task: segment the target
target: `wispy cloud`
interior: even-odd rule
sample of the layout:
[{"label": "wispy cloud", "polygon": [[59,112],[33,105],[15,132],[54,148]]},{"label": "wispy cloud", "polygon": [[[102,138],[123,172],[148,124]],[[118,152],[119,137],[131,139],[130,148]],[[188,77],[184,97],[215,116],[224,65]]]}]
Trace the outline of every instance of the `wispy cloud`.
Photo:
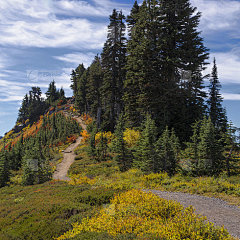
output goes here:
[{"label": "wispy cloud", "polygon": [[[235,48],[228,52],[216,52],[211,54],[211,62],[213,61],[213,57],[215,57],[216,58],[218,70],[219,78],[222,84],[236,83],[240,83],[240,50],[239,48]],[[211,64],[208,69],[210,72]]]},{"label": "wispy cloud", "polygon": [[54,58],[65,62],[72,63],[76,65],[83,63],[85,67],[86,66],[89,66],[93,60],[96,54],[95,54],[91,52],[84,53],[80,52],[74,52],[76,53],[66,54],[62,56],[55,56]]},{"label": "wispy cloud", "polygon": [[111,13],[113,6],[123,8],[128,12],[130,5],[124,4],[114,3],[111,1],[104,0],[104,6],[102,1],[97,1],[93,4],[91,4],[86,1],[72,0],[73,1],[61,0],[20,0],[22,1],[13,0],[9,1],[4,1],[4,3],[0,5],[0,20],[1,24],[0,31],[0,44],[7,45],[30,47],[63,47],[83,49],[96,49],[101,48],[106,36],[106,23],[97,21],[89,20],[86,18],[93,16],[95,17],[102,16],[106,17]]},{"label": "wispy cloud", "polygon": [[231,32],[229,33],[236,33],[237,30],[238,34],[240,32],[239,28],[240,12],[240,2],[236,0],[191,0],[193,6],[197,6],[198,10],[202,12],[201,27],[204,30],[205,34],[212,34],[211,30],[212,31],[220,31],[227,30]]},{"label": "wispy cloud", "polygon": [[225,101],[226,100],[232,100],[239,101],[240,99],[240,93],[238,94],[227,93],[223,93],[222,95]]}]

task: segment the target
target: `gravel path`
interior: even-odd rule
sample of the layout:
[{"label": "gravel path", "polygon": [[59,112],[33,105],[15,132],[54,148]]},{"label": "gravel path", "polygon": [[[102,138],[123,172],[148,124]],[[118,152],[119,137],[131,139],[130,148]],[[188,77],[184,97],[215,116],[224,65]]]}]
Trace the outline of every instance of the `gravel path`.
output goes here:
[{"label": "gravel path", "polygon": [[169,200],[174,200],[180,203],[186,207],[192,205],[196,209],[196,213],[206,216],[209,221],[214,223],[218,226],[224,226],[228,230],[231,235],[240,239],[240,208],[236,206],[230,205],[226,202],[220,199],[216,198],[212,198],[198,195],[194,195],[185,193],[177,192],[164,192],[156,190],[144,190],[149,191],[157,195],[162,198]]},{"label": "gravel path", "polygon": [[[67,149],[66,148],[63,154],[63,159],[61,163],[57,165],[56,171],[55,171],[53,175],[53,179],[58,180],[62,180],[69,181],[70,179],[68,176],[68,170],[75,160],[76,155],[74,152],[74,151],[78,146],[81,143],[82,137],[78,137],[75,143],[71,144]],[[86,130],[86,126],[79,117],[77,117],[73,119],[75,119],[79,122],[84,130]]]}]

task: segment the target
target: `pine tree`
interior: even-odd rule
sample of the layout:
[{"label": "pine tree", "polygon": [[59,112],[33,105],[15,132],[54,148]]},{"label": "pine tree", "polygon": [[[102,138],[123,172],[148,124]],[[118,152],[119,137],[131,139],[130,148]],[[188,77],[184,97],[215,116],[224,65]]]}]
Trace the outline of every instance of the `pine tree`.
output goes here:
[{"label": "pine tree", "polygon": [[223,166],[224,160],[223,153],[224,149],[216,133],[216,129],[212,123],[210,118],[208,119],[204,118],[204,119],[201,124],[199,132],[198,157],[199,155],[198,168],[197,166],[198,172],[198,174],[203,175],[216,175],[220,173],[223,169],[224,165]]},{"label": "pine tree", "polygon": [[128,33],[130,38],[131,38],[131,34],[134,30],[133,29],[136,24],[138,20],[139,6],[137,2],[137,0],[135,0],[133,7],[132,7],[130,15],[128,16],[127,17]]},{"label": "pine tree", "polygon": [[63,88],[62,86],[59,92],[59,97],[61,100],[65,100],[65,92]]},{"label": "pine tree", "polygon": [[4,187],[8,181],[9,179],[9,169],[7,156],[7,152],[5,150],[1,150],[3,151],[0,151],[0,187]]},{"label": "pine tree", "polygon": [[84,71],[84,72],[81,76],[79,80],[78,85],[77,92],[75,98],[75,106],[79,109],[80,113],[87,113],[89,110],[87,99],[87,84],[88,78],[89,68]]},{"label": "pine tree", "polygon": [[80,82],[80,79],[84,72],[85,72],[85,68],[83,64],[81,64],[74,70],[72,70],[71,77],[71,82],[72,82],[71,86],[70,86],[73,91],[73,95],[76,97],[77,96]]},{"label": "pine tree", "polygon": [[86,111],[86,74],[85,76],[86,70],[83,64],[81,64],[73,71],[72,80],[73,84],[71,85],[73,90],[73,93],[75,97],[75,103],[76,107],[80,110],[81,113],[85,111]]},{"label": "pine tree", "polygon": [[124,21],[125,18],[122,12],[118,12],[114,9],[112,14],[110,17],[110,23],[108,27],[108,35],[106,43],[105,43],[101,57],[104,76],[103,81],[102,92],[103,116],[104,120],[102,125],[105,130],[109,130],[113,131],[118,117],[123,109],[122,94],[123,96],[123,82],[125,78],[125,70],[126,44],[125,32],[126,28]]},{"label": "pine tree", "polygon": [[24,121],[28,119],[29,115],[28,117],[29,112],[28,111],[29,103],[29,99],[27,93],[23,99],[21,106],[19,110],[18,117],[18,121],[21,122],[19,121]]},{"label": "pine tree", "polygon": [[[124,84],[125,90],[124,98],[126,117],[130,125],[138,125],[146,113],[151,113],[161,131],[167,126],[177,130],[177,134],[181,136],[181,139],[187,139],[190,134],[187,130],[192,123],[196,120],[202,118],[204,111],[204,100],[205,94],[203,90],[203,79],[201,72],[204,68],[208,55],[207,50],[203,44],[203,40],[197,30],[199,22],[200,14],[195,14],[196,8],[191,7],[189,0],[172,1],[162,0],[163,1],[150,0],[144,1],[139,10],[136,23],[127,47],[128,53],[126,69],[127,69],[127,76]],[[182,72],[190,73],[190,77],[186,83],[181,75]]]},{"label": "pine tree", "polygon": [[133,151],[134,159],[134,163],[133,161],[134,166],[141,169],[142,171],[147,172],[157,172],[158,168],[157,162],[158,163],[157,155],[155,150],[155,146],[157,139],[157,128],[155,124],[155,121],[151,119],[150,115],[147,115],[146,119],[143,125],[143,129],[140,140],[138,142],[136,148],[134,153]]},{"label": "pine tree", "polygon": [[116,153],[115,159],[117,162],[121,171],[125,171],[129,169],[131,167],[132,163],[131,158],[132,160],[132,157],[126,143],[124,139],[124,129],[125,131],[124,123],[125,125],[123,115],[121,114],[118,120],[114,134],[115,135],[115,139],[113,141],[113,149],[114,153]]},{"label": "pine tree", "polygon": [[223,99],[220,93],[221,85],[218,78],[217,67],[216,63],[216,59],[214,58],[213,66],[210,81],[209,91],[210,89],[208,102],[209,108],[209,115],[211,119],[214,126],[221,131],[225,132],[227,127],[227,122],[225,112],[222,106],[222,103]]},{"label": "pine tree", "polygon": [[125,116],[128,126],[131,127],[139,126],[143,120],[146,112],[150,111],[150,106],[148,106],[148,97],[152,97],[152,90],[154,83],[148,83],[153,79],[147,74],[151,71],[153,62],[147,58],[151,55],[154,56],[151,51],[149,51],[150,46],[149,42],[151,38],[149,37],[148,24],[149,15],[148,14],[146,1],[143,1],[143,3],[139,10],[133,32],[131,32],[131,38],[128,42],[127,47],[127,53],[128,51],[126,68],[127,72],[126,75],[126,79],[124,82],[124,97],[123,95]]},{"label": "pine tree", "polygon": [[28,146],[28,147],[25,152],[23,159],[23,185],[28,185],[39,184],[44,182],[50,180],[51,176],[50,169],[42,153],[41,147],[40,143],[32,139]]},{"label": "pine tree", "polygon": [[158,156],[157,169],[159,171],[164,171],[171,175],[175,174],[177,170],[179,159],[179,154],[180,146],[179,141],[175,134],[174,129],[170,132],[167,126],[166,128],[159,139],[158,140],[156,144],[157,158]]},{"label": "pine tree", "polygon": [[102,109],[101,98],[101,88],[103,80],[103,73],[100,58],[96,55],[95,59],[89,68],[88,71],[86,90],[86,97],[89,110],[90,114],[94,116],[96,116],[98,129],[100,127],[101,121],[101,113]]},{"label": "pine tree", "polygon": [[58,101],[59,95],[59,94],[56,88],[55,81],[52,81],[49,85],[48,89],[46,93],[46,98],[47,96],[46,102],[50,105],[52,105],[57,99]]}]

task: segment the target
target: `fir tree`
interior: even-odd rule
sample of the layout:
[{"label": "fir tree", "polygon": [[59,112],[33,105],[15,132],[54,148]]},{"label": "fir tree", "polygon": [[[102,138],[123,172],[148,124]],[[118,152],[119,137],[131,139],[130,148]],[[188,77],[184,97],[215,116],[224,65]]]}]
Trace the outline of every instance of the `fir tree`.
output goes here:
[{"label": "fir tree", "polygon": [[114,131],[115,138],[113,141],[113,149],[114,153],[116,153],[115,159],[117,162],[121,171],[125,171],[129,169],[131,167],[132,161],[131,162],[132,157],[130,154],[130,152],[124,139],[124,131],[125,129],[124,124],[124,120],[123,115],[120,115],[118,122],[116,126],[115,133]]},{"label": "fir tree", "polygon": [[0,187],[4,187],[8,181],[9,179],[9,169],[7,156],[7,152],[5,150],[1,150],[3,151],[0,151]]},{"label": "fir tree", "polygon": [[73,93],[75,97],[75,104],[78,109],[82,112],[86,111],[86,79],[85,74],[86,70],[83,64],[80,64],[73,72],[74,75],[72,77],[73,84],[71,85],[73,90]]},{"label": "fir tree", "polygon": [[52,81],[49,85],[48,89],[46,93],[46,98],[47,96],[46,102],[50,105],[52,105],[57,99],[58,101],[59,96],[59,92],[57,90],[55,83],[55,81]]},{"label": "fir tree", "polygon": [[97,126],[99,129],[101,122],[101,113],[102,109],[101,98],[101,88],[103,80],[103,73],[100,58],[96,55],[95,59],[91,65],[88,70],[87,85],[87,92],[86,97],[89,109],[90,114],[94,116],[96,116],[97,122]]},{"label": "fir tree", "polygon": [[[127,47],[128,53],[126,69],[127,69],[127,76],[124,84],[125,88],[124,98],[126,117],[130,125],[138,125],[146,113],[150,113],[155,120],[157,124],[163,131],[166,125],[177,130],[177,134],[181,136],[181,139],[186,139],[191,134],[187,131],[191,124],[202,117],[204,112],[204,100],[205,94],[203,90],[203,79],[201,72],[204,68],[208,55],[207,50],[203,44],[203,40],[197,30],[199,22],[200,14],[195,14],[197,8],[193,8],[188,0],[172,1],[160,1],[151,0],[144,1],[139,10],[136,23]],[[186,83],[180,73],[184,71],[190,73],[190,77]]]},{"label": "fir tree", "polygon": [[171,175],[175,174],[177,170],[179,159],[179,154],[180,146],[179,141],[175,134],[174,129],[170,132],[167,126],[166,128],[159,139],[158,140],[156,144],[157,157],[158,157],[157,165],[156,167],[157,171],[164,171]]},{"label": "fir tree", "polygon": [[208,103],[209,107],[209,115],[211,119],[214,126],[221,131],[225,132],[227,127],[227,122],[225,112],[222,106],[222,103],[223,99],[220,93],[221,85],[218,78],[217,67],[216,63],[216,59],[214,57],[212,72],[210,80],[210,83],[209,90],[210,88],[209,97]]},{"label": "fir tree", "polygon": [[155,150],[155,146],[157,139],[157,128],[155,124],[155,121],[151,119],[151,118],[148,114],[143,125],[143,129],[140,140],[138,142],[136,148],[134,153],[133,151],[134,157],[134,163],[133,161],[134,166],[140,168],[142,171],[147,172],[157,172],[158,168],[157,164],[158,162],[157,155]]},{"label": "fir tree", "polygon": [[122,94],[123,96],[123,82],[125,78],[125,70],[126,44],[125,32],[126,28],[124,21],[125,18],[122,12],[118,12],[114,9],[112,14],[110,17],[110,23],[108,27],[108,37],[103,49],[102,55],[101,56],[102,60],[102,64],[104,76],[103,80],[102,93],[103,115],[104,121],[102,125],[104,129],[113,131],[117,119],[123,109]]},{"label": "fir tree", "polygon": [[223,169],[224,165],[224,160],[223,153],[224,149],[216,133],[216,129],[212,123],[210,118],[204,118],[201,123],[199,130],[199,134],[198,155],[198,162],[197,169],[198,175],[216,175],[220,173]]},{"label": "fir tree", "polygon": [[131,37],[131,33],[135,30],[133,29],[136,24],[138,20],[139,6],[137,2],[137,0],[135,0],[133,7],[132,7],[130,15],[128,16],[127,17],[128,32],[130,39]]}]

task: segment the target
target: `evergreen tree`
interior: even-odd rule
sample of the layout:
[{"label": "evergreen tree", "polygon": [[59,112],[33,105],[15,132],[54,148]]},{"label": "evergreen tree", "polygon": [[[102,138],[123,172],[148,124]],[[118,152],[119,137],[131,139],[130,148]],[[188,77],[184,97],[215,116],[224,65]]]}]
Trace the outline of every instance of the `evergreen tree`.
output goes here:
[{"label": "evergreen tree", "polygon": [[224,148],[222,144],[222,141],[217,133],[217,130],[212,123],[210,118],[204,118],[203,120],[198,122],[193,125],[193,135],[191,138],[191,143],[188,143],[188,147],[187,151],[190,152],[190,156],[192,164],[192,173],[196,175],[218,175],[224,168],[224,155],[223,157]]},{"label": "evergreen tree", "polygon": [[157,139],[157,128],[155,124],[155,121],[151,119],[150,115],[147,115],[146,119],[143,125],[143,130],[141,136],[141,137],[138,142],[136,148],[134,153],[133,151],[134,157],[134,163],[133,161],[134,166],[140,168],[142,171],[147,172],[157,172],[158,170],[158,162],[157,155],[155,150],[155,146]]},{"label": "evergreen tree", "polygon": [[86,70],[83,64],[80,64],[73,72],[72,79],[73,83],[71,86],[73,90],[73,93],[75,97],[75,104],[78,109],[82,112],[86,111]]},{"label": "evergreen tree", "polygon": [[79,109],[80,113],[85,113],[89,111],[89,108],[87,100],[87,85],[89,69],[86,69],[79,79],[77,92],[75,98],[75,104],[78,109]]},{"label": "evergreen tree", "polygon": [[59,99],[59,92],[57,90],[55,83],[55,81],[52,81],[49,85],[48,89],[46,93],[46,98],[47,96],[46,102],[50,105],[52,105],[55,101]]},{"label": "evergreen tree", "polygon": [[0,151],[0,187],[4,187],[8,181],[9,179],[9,168],[8,163],[7,154],[5,150],[1,150],[3,151]]},{"label": "evergreen tree", "polygon": [[132,157],[130,154],[130,152],[124,139],[124,129],[125,131],[124,123],[124,119],[122,113],[119,118],[118,122],[116,126],[115,133],[114,131],[115,138],[113,141],[113,149],[114,153],[116,153],[115,159],[117,162],[121,171],[125,171],[129,169],[131,167],[132,161],[131,162]]},{"label": "evergreen tree", "polygon": [[29,115],[28,106],[29,108],[29,99],[27,93],[23,99],[21,106],[19,110],[18,117],[18,121],[24,121],[28,119]]},{"label": "evergreen tree", "polygon": [[78,93],[79,89],[80,79],[84,72],[85,72],[85,68],[83,64],[81,64],[74,70],[72,70],[71,77],[71,82],[72,82],[71,86],[70,86],[73,91],[73,95],[76,97]]},{"label": "evergreen tree", "polygon": [[[146,113],[150,113],[155,120],[157,124],[163,131],[166,125],[177,130],[177,134],[181,136],[181,139],[186,139],[191,134],[187,131],[191,124],[202,117],[204,112],[204,100],[205,94],[203,90],[203,78],[201,73],[204,68],[208,55],[207,50],[203,45],[203,40],[197,30],[199,22],[200,14],[195,14],[197,8],[193,8],[188,0],[172,1],[163,0],[159,1],[153,0],[144,1],[139,10],[136,23],[127,47],[128,53],[126,69],[127,69],[127,76],[124,84],[125,88],[124,98],[126,117],[129,125],[139,125]],[[190,73],[190,78],[186,81],[181,75],[182,72]]]},{"label": "evergreen tree", "polygon": [[223,99],[220,93],[221,85],[218,79],[217,67],[216,63],[216,59],[214,57],[212,72],[210,80],[210,84],[209,88],[210,90],[208,102],[209,108],[209,115],[211,119],[214,126],[221,131],[225,132],[227,127],[227,122],[225,112],[222,106],[222,103]]},{"label": "evergreen tree", "polygon": [[108,141],[106,137],[105,137],[103,132],[101,132],[100,135],[99,143],[96,146],[96,158],[98,162],[105,161],[106,161],[107,155],[108,145]]},{"label": "evergreen tree", "polygon": [[175,134],[174,129],[170,132],[167,126],[164,132],[163,132],[161,136],[158,140],[156,144],[156,148],[157,154],[158,159],[156,169],[159,171],[164,171],[171,175],[175,174],[177,170],[179,159],[179,154],[180,146],[179,141]]},{"label": "evergreen tree", "polygon": [[113,131],[117,119],[123,109],[122,94],[123,96],[123,82],[125,78],[125,68],[126,46],[126,42],[125,33],[126,27],[124,21],[125,18],[122,12],[118,12],[114,9],[112,14],[110,17],[110,23],[108,27],[108,35],[106,43],[105,43],[101,57],[102,57],[102,64],[104,76],[103,80],[102,93],[103,116],[104,120],[103,125],[102,123],[104,129]]},{"label": "evergreen tree", "polygon": [[39,184],[44,182],[48,180],[50,180],[51,176],[49,166],[46,162],[42,153],[41,147],[39,142],[34,142],[36,141],[32,140],[25,152],[23,159],[23,185],[28,185]]},{"label": "evergreen tree", "polygon": [[87,92],[86,97],[89,109],[90,114],[94,116],[96,116],[97,122],[97,126],[99,129],[101,122],[101,113],[102,109],[101,98],[101,88],[103,80],[103,73],[100,58],[96,55],[95,59],[91,65],[88,70],[87,85]]},{"label": "evergreen tree", "polygon": [[133,29],[136,24],[138,20],[139,6],[137,2],[137,0],[135,0],[133,7],[132,7],[130,15],[128,16],[127,17],[128,33],[130,38],[131,38],[131,34],[134,30]]},{"label": "evergreen tree", "polygon": [[59,92],[59,97],[61,100],[65,100],[65,92],[63,88],[62,86]]}]

